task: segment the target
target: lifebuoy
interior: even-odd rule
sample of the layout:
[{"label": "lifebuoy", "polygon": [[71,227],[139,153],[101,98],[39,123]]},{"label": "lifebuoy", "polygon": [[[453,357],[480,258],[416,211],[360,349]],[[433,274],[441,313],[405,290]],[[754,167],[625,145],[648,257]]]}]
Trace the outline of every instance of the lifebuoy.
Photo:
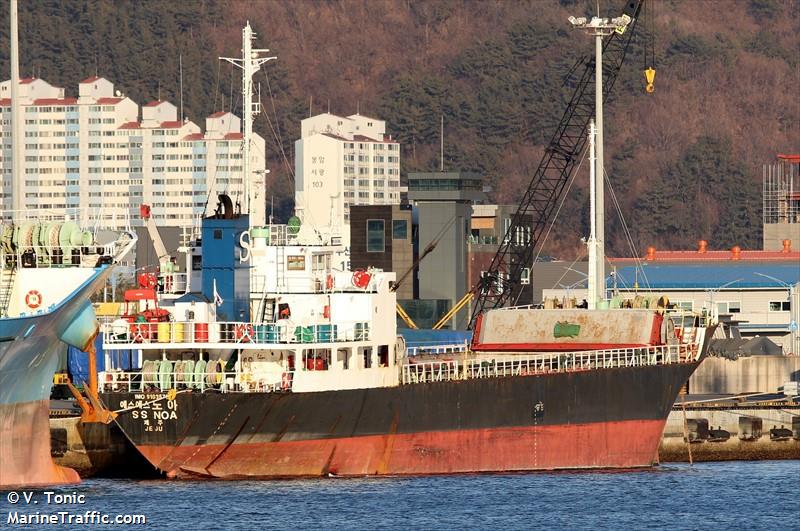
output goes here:
[{"label": "lifebuoy", "polygon": [[371,274],[363,270],[356,270],[353,274],[352,278],[352,282],[354,286],[361,289],[365,289],[369,284],[371,278]]},{"label": "lifebuoy", "polygon": [[334,286],[334,279],[333,275],[329,273],[326,278],[326,289],[328,290],[332,290]]},{"label": "lifebuoy", "polygon": [[34,309],[39,308],[41,305],[43,300],[42,296],[40,292],[36,290],[30,290],[25,297],[25,303],[29,308]]}]

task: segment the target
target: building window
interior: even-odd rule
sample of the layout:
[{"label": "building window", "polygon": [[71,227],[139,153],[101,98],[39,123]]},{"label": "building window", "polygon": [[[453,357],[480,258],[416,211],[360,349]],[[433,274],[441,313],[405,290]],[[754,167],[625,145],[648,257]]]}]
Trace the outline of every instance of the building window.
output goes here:
[{"label": "building window", "polygon": [[392,224],[393,232],[392,232],[394,240],[406,240],[408,231],[407,230],[407,220],[393,220]]},{"label": "building window", "polygon": [[384,232],[385,228],[384,224],[384,220],[368,219],[367,222],[367,252],[372,252],[383,253],[385,250],[385,236]]},{"label": "building window", "polygon": [[721,302],[717,303],[717,310],[718,314],[741,313],[741,306],[740,302],[728,301],[730,302]]},{"label": "building window", "polygon": [[694,310],[693,305],[694,305],[693,301],[675,301],[673,302],[675,309],[680,310],[688,311],[690,312]]},{"label": "building window", "polygon": [[791,307],[790,301],[769,301],[769,312],[786,311],[790,311]]}]

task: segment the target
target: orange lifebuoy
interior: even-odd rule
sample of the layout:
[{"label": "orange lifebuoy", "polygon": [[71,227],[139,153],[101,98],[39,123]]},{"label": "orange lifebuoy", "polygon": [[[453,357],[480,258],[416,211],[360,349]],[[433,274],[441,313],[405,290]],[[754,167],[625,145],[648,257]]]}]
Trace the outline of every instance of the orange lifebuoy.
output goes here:
[{"label": "orange lifebuoy", "polygon": [[42,296],[40,292],[36,290],[30,290],[25,297],[25,303],[29,308],[34,309],[39,308],[41,305],[43,300]]},{"label": "orange lifebuoy", "polygon": [[358,270],[353,273],[352,282],[354,286],[361,289],[365,289],[369,284],[371,278],[371,274],[363,270]]}]

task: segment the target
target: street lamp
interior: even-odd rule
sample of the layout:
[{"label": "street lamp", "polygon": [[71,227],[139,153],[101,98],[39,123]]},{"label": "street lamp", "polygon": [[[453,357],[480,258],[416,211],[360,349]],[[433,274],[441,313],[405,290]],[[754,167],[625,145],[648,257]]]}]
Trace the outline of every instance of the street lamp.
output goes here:
[{"label": "street lamp", "polygon": [[797,319],[795,319],[796,312],[797,310],[794,303],[794,286],[784,281],[773,276],[757,272],[754,272],[754,274],[777,282],[788,290],[788,296],[790,307],[789,306],[790,316],[789,330],[790,332],[790,354],[794,354],[797,349]]},{"label": "street lamp", "polygon": [[589,274],[591,278],[588,285],[590,292],[588,296],[590,309],[596,308],[596,292],[602,283],[602,298],[605,299],[605,277],[604,220],[605,216],[604,205],[604,167],[603,86],[603,65],[602,60],[603,38],[615,32],[622,35],[633,20],[628,14],[611,19],[594,16],[590,18],[570,16],[568,19],[572,26],[594,37],[595,43],[595,113],[594,128],[590,125],[590,145],[594,145],[595,156],[591,167],[596,178],[591,180],[595,183],[592,222],[594,230],[591,236]]}]

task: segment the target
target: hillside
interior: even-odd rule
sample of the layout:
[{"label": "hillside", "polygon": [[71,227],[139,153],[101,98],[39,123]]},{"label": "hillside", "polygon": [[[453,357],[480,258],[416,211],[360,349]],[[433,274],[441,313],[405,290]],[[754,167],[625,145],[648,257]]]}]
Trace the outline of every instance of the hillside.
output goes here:
[{"label": "hillside", "polygon": [[[389,131],[402,141],[402,172],[438,168],[440,115],[445,119],[446,167],[482,171],[497,201],[513,203],[527,185],[569,95],[562,81],[578,57],[593,52],[591,39],[568,26],[567,16],[588,14],[595,1],[565,0],[496,2],[383,0],[310,2],[224,0],[175,2],[122,0],[41,0],[20,3],[21,71],[76,92],[78,80],[99,72],[140,104],[158,96],[178,102],[178,61],[183,60],[185,114],[199,123],[212,111],[239,106],[239,73],[216,57],[238,55],[243,24],[248,18],[260,36],[257,42],[278,56],[259,77],[265,112],[257,121],[257,130],[267,139],[274,197],[283,215],[291,211],[290,165],[300,120],[311,112],[360,113],[387,119]],[[715,248],[760,246],[761,164],[773,161],[775,153],[800,151],[800,101],[796,94],[800,79],[800,25],[794,0],[754,0],[684,1],[658,0],[653,11],[657,75],[655,95],[643,93],[643,38],[637,40],[606,110],[607,170],[639,254],[644,246],[691,247],[703,237]],[[569,258],[581,252],[580,236],[586,234],[586,176],[577,176],[546,252]],[[610,214],[607,233],[612,254],[630,254],[617,217]],[[7,12],[4,7],[0,24],[0,69],[8,73]],[[619,10],[622,0],[601,2]]]}]

